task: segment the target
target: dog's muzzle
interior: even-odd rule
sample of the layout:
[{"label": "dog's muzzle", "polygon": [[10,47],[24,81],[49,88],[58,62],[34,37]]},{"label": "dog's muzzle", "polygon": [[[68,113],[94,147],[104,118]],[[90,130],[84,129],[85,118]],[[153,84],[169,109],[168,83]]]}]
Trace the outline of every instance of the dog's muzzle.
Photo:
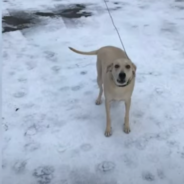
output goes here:
[{"label": "dog's muzzle", "polygon": [[117,82],[122,84],[126,82],[125,78],[126,80],[126,74],[123,72],[119,73],[119,75],[117,81]]}]

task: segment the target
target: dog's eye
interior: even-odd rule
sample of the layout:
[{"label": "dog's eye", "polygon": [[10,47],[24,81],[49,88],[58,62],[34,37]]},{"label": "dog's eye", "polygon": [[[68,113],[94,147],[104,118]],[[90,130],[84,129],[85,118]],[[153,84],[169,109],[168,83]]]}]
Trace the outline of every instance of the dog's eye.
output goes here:
[{"label": "dog's eye", "polygon": [[125,65],[126,69],[130,69],[130,65],[126,65],[126,67]]},{"label": "dog's eye", "polygon": [[113,67],[115,67],[117,69],[121,66],[117,64]]}]

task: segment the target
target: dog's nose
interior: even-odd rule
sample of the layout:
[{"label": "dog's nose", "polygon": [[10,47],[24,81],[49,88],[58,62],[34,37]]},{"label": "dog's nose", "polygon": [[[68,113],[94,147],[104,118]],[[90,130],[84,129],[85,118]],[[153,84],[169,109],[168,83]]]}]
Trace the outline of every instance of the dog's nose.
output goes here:
[{"label": "dog's nose", "polygon": [[123,72],[122,71],[119,75],[119,78],[122,80],[124,80],[126,76],[127,75]]}]

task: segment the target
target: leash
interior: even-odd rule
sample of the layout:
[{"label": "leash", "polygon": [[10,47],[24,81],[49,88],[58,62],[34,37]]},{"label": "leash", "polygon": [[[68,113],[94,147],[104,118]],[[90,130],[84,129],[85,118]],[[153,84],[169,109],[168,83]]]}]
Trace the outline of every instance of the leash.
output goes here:
[{"label": "leash", "polygon": [[105,4],[108,11],[110,17],[113,25],[117,33],[122,46],[128,59],[129,59],[129,58],[126,51],[122,40],[118,30],[115,24],[112,16],[109,9],[107,2],[107,0],[103,0]]}]

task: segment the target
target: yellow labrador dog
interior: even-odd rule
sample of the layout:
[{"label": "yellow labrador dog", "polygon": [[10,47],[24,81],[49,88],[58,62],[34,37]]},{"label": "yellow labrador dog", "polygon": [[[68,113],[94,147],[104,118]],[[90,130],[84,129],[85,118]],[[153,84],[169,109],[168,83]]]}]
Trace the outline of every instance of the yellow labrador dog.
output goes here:
[{"label": "yellow labrador dog", "polygon": [[97,105],[101,104],[102,100],[101,100],[104,89],[105,102],[106,114],[106,125],[105,136],[109,137],[112,133],[111,129],[110,106],[110,102],[114,100],[120,101],[124,101],[125,103],[125,113],[124,126],[124,130],[125,134],[130,132],[129,118],[129,114],[131,102],[131,97],[133,92],[135,80],[136,65],[130,60],[124,51],[119,48],[112,46],[106,46],[94,51],[88,52],[79,51],[70,47],[69,48],[73,51],[80,54],[87,55],[97,55],[97,64],[96,62],[97,69],[97,82],[100,90],[96,102]]}]

